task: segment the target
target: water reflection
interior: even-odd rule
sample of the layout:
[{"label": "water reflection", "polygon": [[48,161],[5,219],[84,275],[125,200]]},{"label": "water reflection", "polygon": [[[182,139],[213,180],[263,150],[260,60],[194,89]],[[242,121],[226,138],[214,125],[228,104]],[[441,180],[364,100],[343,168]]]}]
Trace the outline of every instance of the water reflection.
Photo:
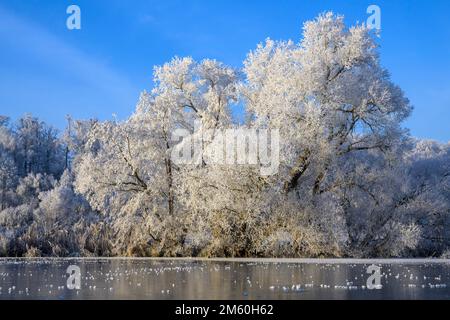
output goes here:
[{"label": "water reflection", "polygon": [[[371,264],[331,263],[253,262],[221,261],[167,260],[139,259],[72,259],[68,260],[42,259],[35,260],[4,259],[0,261],[0,299],[450,299],[450,263],[392,264],[380,264],[382,277],[381,282],[383,286],[381,290],[369,290],[365,287],[368,276],[366,269]],[[68,265],[76,265],[81,268],[81,290],[69,290],[66,286],[67,276],[66,272]]]}]

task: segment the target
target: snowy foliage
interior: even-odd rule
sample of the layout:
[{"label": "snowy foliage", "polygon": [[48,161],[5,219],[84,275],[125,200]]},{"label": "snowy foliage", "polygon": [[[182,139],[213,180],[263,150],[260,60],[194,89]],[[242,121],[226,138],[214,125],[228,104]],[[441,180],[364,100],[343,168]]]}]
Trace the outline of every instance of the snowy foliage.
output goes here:
[{"label": "snowy foliage", "polygon": [[[342,17],[327,13],[305,24],[300,42],[267,40],[247,55],[243,70],[236,70],[214,60],[195,61],[191,58],[176,58],[154,70],[154,89],[141,95],[134,113],[124,121],[75,121],[69,118],[66,131],[59,137],[54,130],[31,116],[26,116],[12,126],[5,116],[0,119],[0,255],[34,256],[107,255],[143,256],[314,257],[336,256],[355,257],[446,256],[450,249],[450,145],[411,138],[401,123],[411,114],[412,107],[400,88],[391,82],[388,72],[382,68],[372,32],[363,25],[346,28]],[[278,129],[280,133],[280,165],[278,174],[263,177],[256,166],[215,164],[208,162],[208,147],[193,164],[175,164],[170,156],[180,142],[172,135],[181,129],[195,136],[198,124],[212,132],[212,137],[202,137],[204,146],[210,145],[220,130],[229,128]],[[232,120],[232,106],[243,106],[246,118],[244,125]]]}]

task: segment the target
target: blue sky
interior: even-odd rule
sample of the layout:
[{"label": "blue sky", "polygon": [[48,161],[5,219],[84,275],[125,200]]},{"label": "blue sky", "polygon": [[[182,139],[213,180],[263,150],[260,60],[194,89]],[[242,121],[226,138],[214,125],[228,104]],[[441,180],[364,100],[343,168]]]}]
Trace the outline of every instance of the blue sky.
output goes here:
[{"label": "blue sky", "polygon": [[[368,16],[366,9],[371,3],[381,7],[382,34],[379,40],[382,63],[391,73],[393,81],[402,87],[415,108],[413,115],[405,124],[414,136],[434,139],[445,142],[450,140],[450,0],[365,1],[361,0],[281,0],[275,1],[253,0],[165,1],[79,0],[0,0],[0,113],[16,119],[28,111],[58,128],[64,128],[66,113],[81,119],[95,118],[112,119],[112,113],[123,119],[133,111],[140,91],[152,88],[152,66],[167,62],[174,56],[191,56],[196,59],[214,58],[239,68],[247,53],[266,38],[300,40],[302,23],[330,10],[344,15],[348,25],[365,21]],[[82,29],[69,31],[66,27],[66,7],[76,3],[81,9]]]}]

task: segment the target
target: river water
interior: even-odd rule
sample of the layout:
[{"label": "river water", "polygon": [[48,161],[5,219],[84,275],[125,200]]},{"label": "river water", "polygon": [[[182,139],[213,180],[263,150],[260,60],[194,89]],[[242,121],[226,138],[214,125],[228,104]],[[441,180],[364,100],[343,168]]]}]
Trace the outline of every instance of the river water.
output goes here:
[{"label": "river water", "polygon": [[[260,260],[203,260],[181,259],[171,260],[141,259],[13,259],[0,259],[0,299],[187,299],[230,299],[234,300],[259,299],[450,299],[450,260],[423,260],[290,260],[286,259]],[[380,267],[380,289],[367,289],[367,281],[371,274],[367,274],[367,268],[372,265]],[[71,290],[67,286],[69,275],[66,271],[70,265],[80,269],[80,288]],[[75,283],[71,277],[69,285]]]}]

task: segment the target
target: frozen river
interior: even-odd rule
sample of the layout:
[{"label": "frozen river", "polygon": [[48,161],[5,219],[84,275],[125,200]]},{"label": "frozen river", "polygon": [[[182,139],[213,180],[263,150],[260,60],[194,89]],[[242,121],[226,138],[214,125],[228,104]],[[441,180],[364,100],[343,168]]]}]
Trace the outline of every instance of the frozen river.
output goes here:
[{"label": "frozen river", "polygon": [[[284,259],[262,260],[244,260],[140,259],[0,259],[0,299],[450,299],[450,260],[445,260],[294,260]],[[367,279],[372,275],[367,273],[367,268],[372,264],[380,267],[380,289],[367,289]],[[71,290],[67,286],[69,275],[66,271],[70,265],[80,269],[80,288]]]}]

